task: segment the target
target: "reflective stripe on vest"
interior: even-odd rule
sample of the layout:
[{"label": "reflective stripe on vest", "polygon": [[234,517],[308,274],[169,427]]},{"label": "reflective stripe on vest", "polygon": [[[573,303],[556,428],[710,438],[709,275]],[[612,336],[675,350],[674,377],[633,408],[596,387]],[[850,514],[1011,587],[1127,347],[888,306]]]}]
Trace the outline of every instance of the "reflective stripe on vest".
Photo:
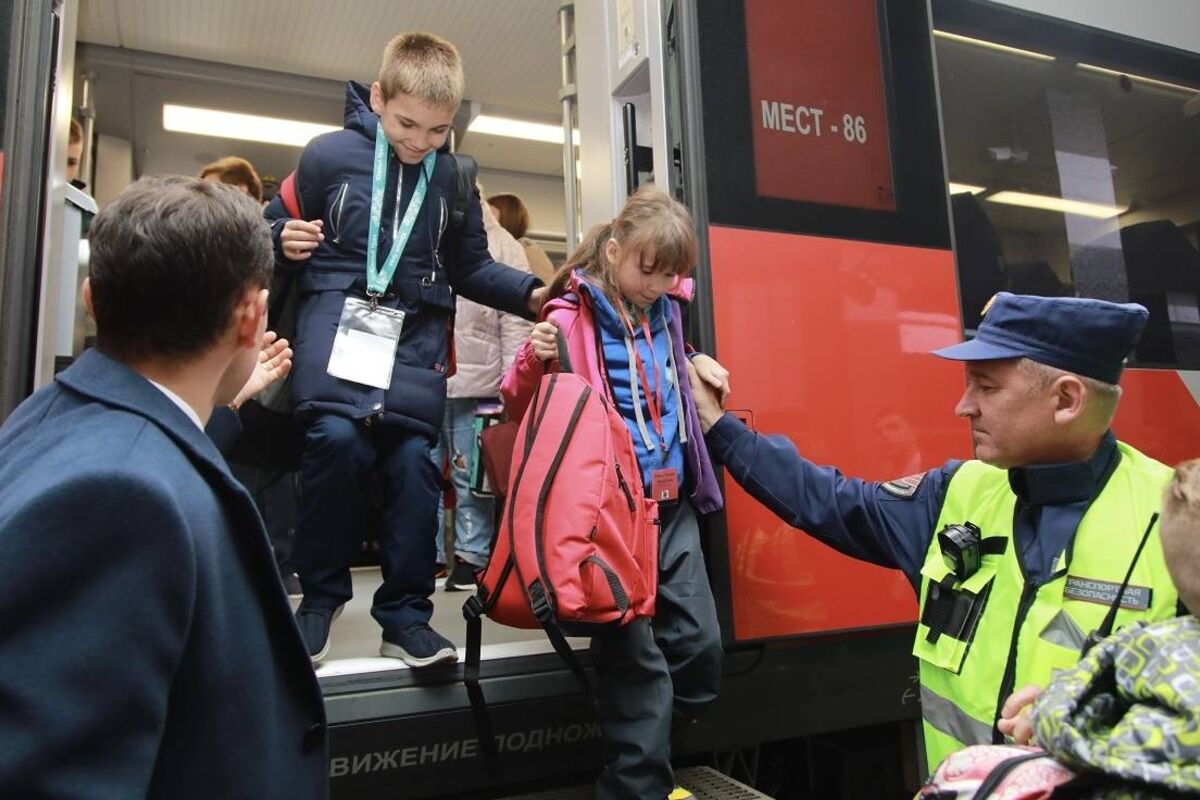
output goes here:
[{"label": "reflective stripe on vest", "polygon": [[[983,537],[1005,537],[1009,542],[1002,555],[984,555],[979,571],[952,589],[965,591],[959,606],[977,605],[978,614],[956,613],[954,630],[933,637],[924,621],[918,624],[913,653],[919,659],[926,752],[931,773],[946,755],[967,745],[992,742],[1001,686],[1010,657],[1015,660],[1014,690],[1029,684],[1046,685],[1056,670],[1076,664],[1084,638],[1100,626],[1109,604],[1063,596],[1069,577],[1099,582],[1091,586],[1119,585],[1125,576],[1151,515],[1160,508],[1163,489],[1172,476],[1172,469],[1119,442],[1120,460],[1103,490],[1086,511],[1067,554],[1059,554],[1054,574],[1042,587],[1026,587],[1012,538],[1016,501],[1005,471],[968,460],[953,476],[935,530],[969,521],[981,527]],[[1149,588],[1149,609],[1123,609],[1116,615],[1116,629],[1138,619],[1165,619],[1176,614],[1177,594],[1167,572],[1156,527],[1134,569],[1129,586]],[[925,620],[931,586],[943,581],[950,573],[934,535],[921,571],[918,618]],[[1014,630],[1022,605],[1026,608],[1019,632]]]}]

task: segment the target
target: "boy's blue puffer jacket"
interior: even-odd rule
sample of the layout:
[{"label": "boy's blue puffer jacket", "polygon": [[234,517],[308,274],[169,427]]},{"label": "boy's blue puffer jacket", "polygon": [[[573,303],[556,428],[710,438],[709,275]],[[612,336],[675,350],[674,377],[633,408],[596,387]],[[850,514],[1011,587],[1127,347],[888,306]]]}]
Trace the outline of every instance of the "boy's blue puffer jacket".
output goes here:
[{"label": "boy's blue puffer jacket", "polygon": [[[448,230],[454,187],[454,169],[449,155],[438,156],[426,198],[382,305],[406,312],[390,389],[385,391],[335,378],[325,372],[346,296],[365,298],[365,273],[375,134],[378,119],[369,107],[369,89],[360,83],[348,83],[344,129],[315,137],[303,150],[296,173],[296,191],[305,220],[324,219],[325,239],[306,262],[283,258],[278,237],[289,216],[278,196],[267,206],[266,216],[272,227],[278,272],[297,273],[300,302],[293,345],[292,398],[298,415],[325,413],[403,426],[434,436],[441,426],[445,399],[449,322],[455,308],[455,292],[481,304],[531,318],[526,299],[539,282],[529,274],[496,262],[489,256],[477,191],[472,197],[466,221],[459,230]],[[390,151],[382,214],[384,222],[378,244],[380,263],[390,250],[400,162]],[[403,202],[411,195],[419,167],[406,168]]]}]

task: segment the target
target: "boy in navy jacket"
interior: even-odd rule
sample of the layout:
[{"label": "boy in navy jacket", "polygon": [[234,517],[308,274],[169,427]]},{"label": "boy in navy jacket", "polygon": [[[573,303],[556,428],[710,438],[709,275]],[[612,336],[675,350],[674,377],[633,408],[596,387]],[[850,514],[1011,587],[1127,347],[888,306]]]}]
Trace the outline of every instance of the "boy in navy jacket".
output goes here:
[{"label": "boy in navy jacket", "polygon": [[450,228],[456,173],[444,146],[462,96],[464,80],[458,52],[452,44],[428,33],[399,34],[386,46],[379,79],[369,88],[353,82],[348,85],[344,130],[316,137],[304,148],[294,181],[302,219],[291,219],[280,197],[266,208],[275,238],[277,269],[297,275],[300,302],[294,346],[293,402],[307,433],[301,473],[301,509],[293,557],[305,595],[296,617],[314,664],[328,654],[330,623],[352,594],[349,565],[361,548],[365,519],[364,485],[376,471],[382,488],[383,516],[379,542],[384,582],[374,596],[372,614],[384,630],[380,652],[417,668],[458,658],[453,644],[429,627],[434,586],[436,521],[440,476],[429,454],[443,417],[446,378],[450,360],[448,330],[457,292],[479,303],[528,317],[539,309],[546,292],[532,276],[493,261],[488,252],[477,193],[460,228]]}]

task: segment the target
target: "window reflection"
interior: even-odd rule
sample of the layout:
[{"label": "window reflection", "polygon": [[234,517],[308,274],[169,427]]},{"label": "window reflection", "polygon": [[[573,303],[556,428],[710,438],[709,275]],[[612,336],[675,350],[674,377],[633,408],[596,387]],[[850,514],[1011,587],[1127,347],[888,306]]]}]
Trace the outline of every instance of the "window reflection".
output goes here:
[{"label": "window reflection", "polygon": [[[990,47],[977,40],[938,35],[936,46],[964,326],[972,332],[989,297],[998,290],[1044,295],[1075,295],[1144,303],[1151,312],[1151,322],[1133,360],[1143,364],[1200,368],[1200,180],[1200,90],[1166,78],[1101,66],[1086,54],[1020,49],[1020,42],[1004,42],[1008,49]],[[1154,45],[1144,47],[1145,62],[1153,63]]]}]

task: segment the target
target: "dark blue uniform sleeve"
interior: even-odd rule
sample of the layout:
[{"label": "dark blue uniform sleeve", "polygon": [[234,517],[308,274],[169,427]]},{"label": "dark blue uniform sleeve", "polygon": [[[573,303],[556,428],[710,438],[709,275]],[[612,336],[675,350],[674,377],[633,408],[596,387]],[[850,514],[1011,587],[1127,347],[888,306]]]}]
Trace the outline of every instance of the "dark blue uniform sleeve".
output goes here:
[{"label": "dark blue uniform sleeve", "polygon": [[486,235],[483,225],[479,195],[477,189],[472,195],[467,218],[451,245],[455,250],[451,263],[451,282],[456,292],[475,302],[528,319],[535,317],[528,307],[529,294],[542,282],[529,273],[495,261],[488,252]]},{"label": "dark blue uniform sleeve", "polygon": [[792,442],[784,436],[759,435],[728,413],[705,436],[711,456],[753,497],[786,522],[801,529],[846,555],[904,572],[914,586],[918,585],[918,576],[952,476],[962,462],[954,461],[926,472],[910,496],[901,496],[912,487],[901,486],[896,494],[887,490],[884,483],[845,477],[833,467],[819,466],[801,457]]}]

